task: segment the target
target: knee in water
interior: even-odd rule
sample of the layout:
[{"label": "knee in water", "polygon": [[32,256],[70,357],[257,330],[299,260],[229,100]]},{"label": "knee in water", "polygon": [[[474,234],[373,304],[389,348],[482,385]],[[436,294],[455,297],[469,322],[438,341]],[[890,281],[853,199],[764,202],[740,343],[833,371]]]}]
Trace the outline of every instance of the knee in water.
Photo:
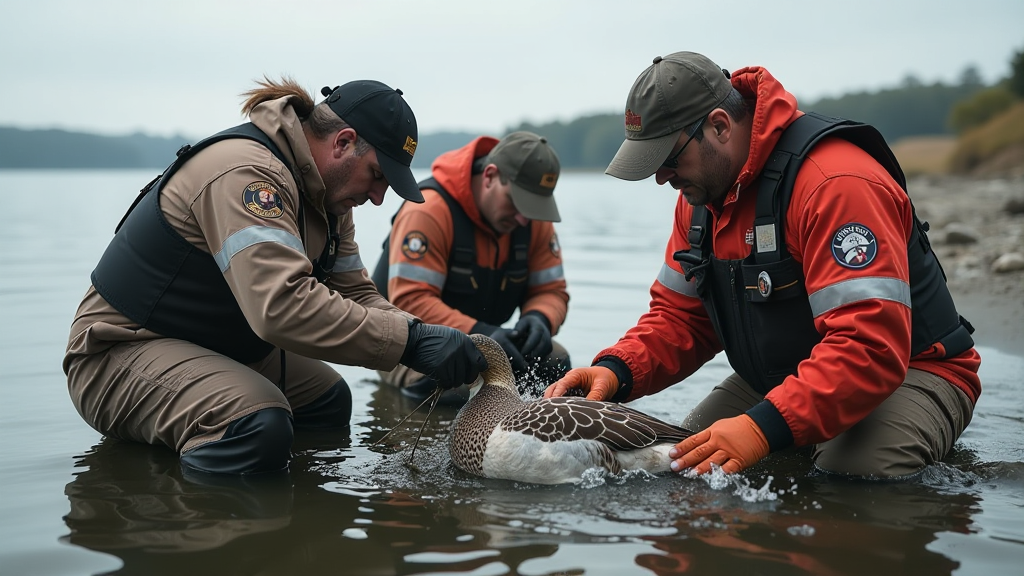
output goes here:
[{"label": "knee in water", "polygon": [[181,455],[181,461],[183,465],[205,472],[231,474],[254,474],[277,471],[287,468],[293,437],[292,417],[287,410],[280,408],[267,408],[247,415],[231,423],[221,439],[200,446]]}]

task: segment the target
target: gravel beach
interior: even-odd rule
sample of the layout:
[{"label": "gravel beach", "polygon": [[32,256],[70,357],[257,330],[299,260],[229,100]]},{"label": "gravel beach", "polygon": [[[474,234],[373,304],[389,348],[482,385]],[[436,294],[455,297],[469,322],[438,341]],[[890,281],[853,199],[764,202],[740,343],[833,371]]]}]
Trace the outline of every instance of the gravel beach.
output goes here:
[{"label": "gravel beach", "polygon": [[974,325],[976,343],[1024,356],[1024,177],[1002,178],[977,178],[929,175],[912,178],[907,186],[920,218],[930,224],[929,238],[944,268],[958,311]]}]

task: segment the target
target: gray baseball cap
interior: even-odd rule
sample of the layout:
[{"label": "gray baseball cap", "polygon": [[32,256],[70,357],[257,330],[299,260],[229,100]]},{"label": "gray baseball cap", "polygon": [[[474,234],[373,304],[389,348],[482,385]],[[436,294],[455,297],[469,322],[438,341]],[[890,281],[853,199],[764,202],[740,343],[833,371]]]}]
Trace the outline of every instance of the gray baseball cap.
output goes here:
[{"label": "gray baseball cap", "polygon": [[628,95],[625,113],[625,140],[606,170],[606,174],[625,180],[642,180],[654,174],[669,155],[685,127],[699,120],[720,105],[732,90],[729,73],[701,54],[690,52],[676,52],[664,57],[656,57],[651,65],[635,81]]},{"label": "gray baseball cap", "polygon": [[516,209],[525,217],[533,220],[559,222],[560,216],[553,195],[554,190],[560,171],[560,163],[557,155],[545,138],[531,132],[519,131],[508,134],[491,150],[487,158],[487,162],[496,166],[502,174],[511,181],[511,197]]}]

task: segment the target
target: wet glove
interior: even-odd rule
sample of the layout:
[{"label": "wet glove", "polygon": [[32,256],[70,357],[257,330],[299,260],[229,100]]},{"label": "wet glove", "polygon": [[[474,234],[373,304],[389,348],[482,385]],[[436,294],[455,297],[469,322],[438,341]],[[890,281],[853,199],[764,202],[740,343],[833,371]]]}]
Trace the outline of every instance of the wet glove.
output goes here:
[{"label": "wet glove", "polygon": [[706,429],[682,441],[670,450],[669,456],[674,459],[670,466],[673,471],[679,471],[692,467],[699,475],[711,471],[711,463],[718,464],[725,473],[736,473],[753,465],[769,454],[769,446],[765,435],[751,417],[745,414],[739,416],[718,420]]},{"label": "wet glove", "polygon": [[483,334],[493,339],[498,343],[509,358],[513,371],[520,372],[527,370],[527,363],[523,355],[513,340],[514,334],[514,330],[510,329],[506,329],[483,322],[477,322],[470,331],[471,334]]},{"label": "wet glove", "polygon": [[562,378],[547,388],[544,393],[544,398],[548,398],[564,396],[572,389],[578,389],[584,392],[588,400],[603,401],[609,400],[614,397],[619,388],[618,378],[611,369],[601,366],[593,366],[589,367],[572,369]]},{"label": "wet glove", "polygon": [[475,381],[481,372],[488,368],[487,361],[468,336],[462,332],[450,327],[413,321],[409,327],[409,336],[407,344],[400,361],[404,365],[435,380],[441,388],[446,390]]},{"label": "wet glove", "polygon": [[514,341],[519,342],[519,350],[524,356],[544,358],[551,354],[553,348],[552,341],[550,323],[542,313],[535,311],[530,311],[522,315],[514,328],[511,337]]}]

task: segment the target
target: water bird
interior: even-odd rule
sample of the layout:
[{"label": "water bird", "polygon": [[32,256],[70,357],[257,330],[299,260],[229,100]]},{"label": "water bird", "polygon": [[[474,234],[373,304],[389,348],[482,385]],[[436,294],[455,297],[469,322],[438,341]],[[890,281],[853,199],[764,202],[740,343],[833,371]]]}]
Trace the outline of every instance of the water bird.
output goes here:
[{"label": "water bird", "polygon": [[487,359],[489,367],[470,387],[470,397],[452,423],[449,446],[452,461],[460,469],[479,476],[542,484],[578,483],[587,469],[602,468],[614,474],[639,469],[654,473],[668,472],[670,460],[668,452],[672,446],[694,433],[617,403],[591,401],[580,397],[564,397],[526,401],[520,397],[508,358],[498,344],[487,336],[474,334],[470,337]]}]

